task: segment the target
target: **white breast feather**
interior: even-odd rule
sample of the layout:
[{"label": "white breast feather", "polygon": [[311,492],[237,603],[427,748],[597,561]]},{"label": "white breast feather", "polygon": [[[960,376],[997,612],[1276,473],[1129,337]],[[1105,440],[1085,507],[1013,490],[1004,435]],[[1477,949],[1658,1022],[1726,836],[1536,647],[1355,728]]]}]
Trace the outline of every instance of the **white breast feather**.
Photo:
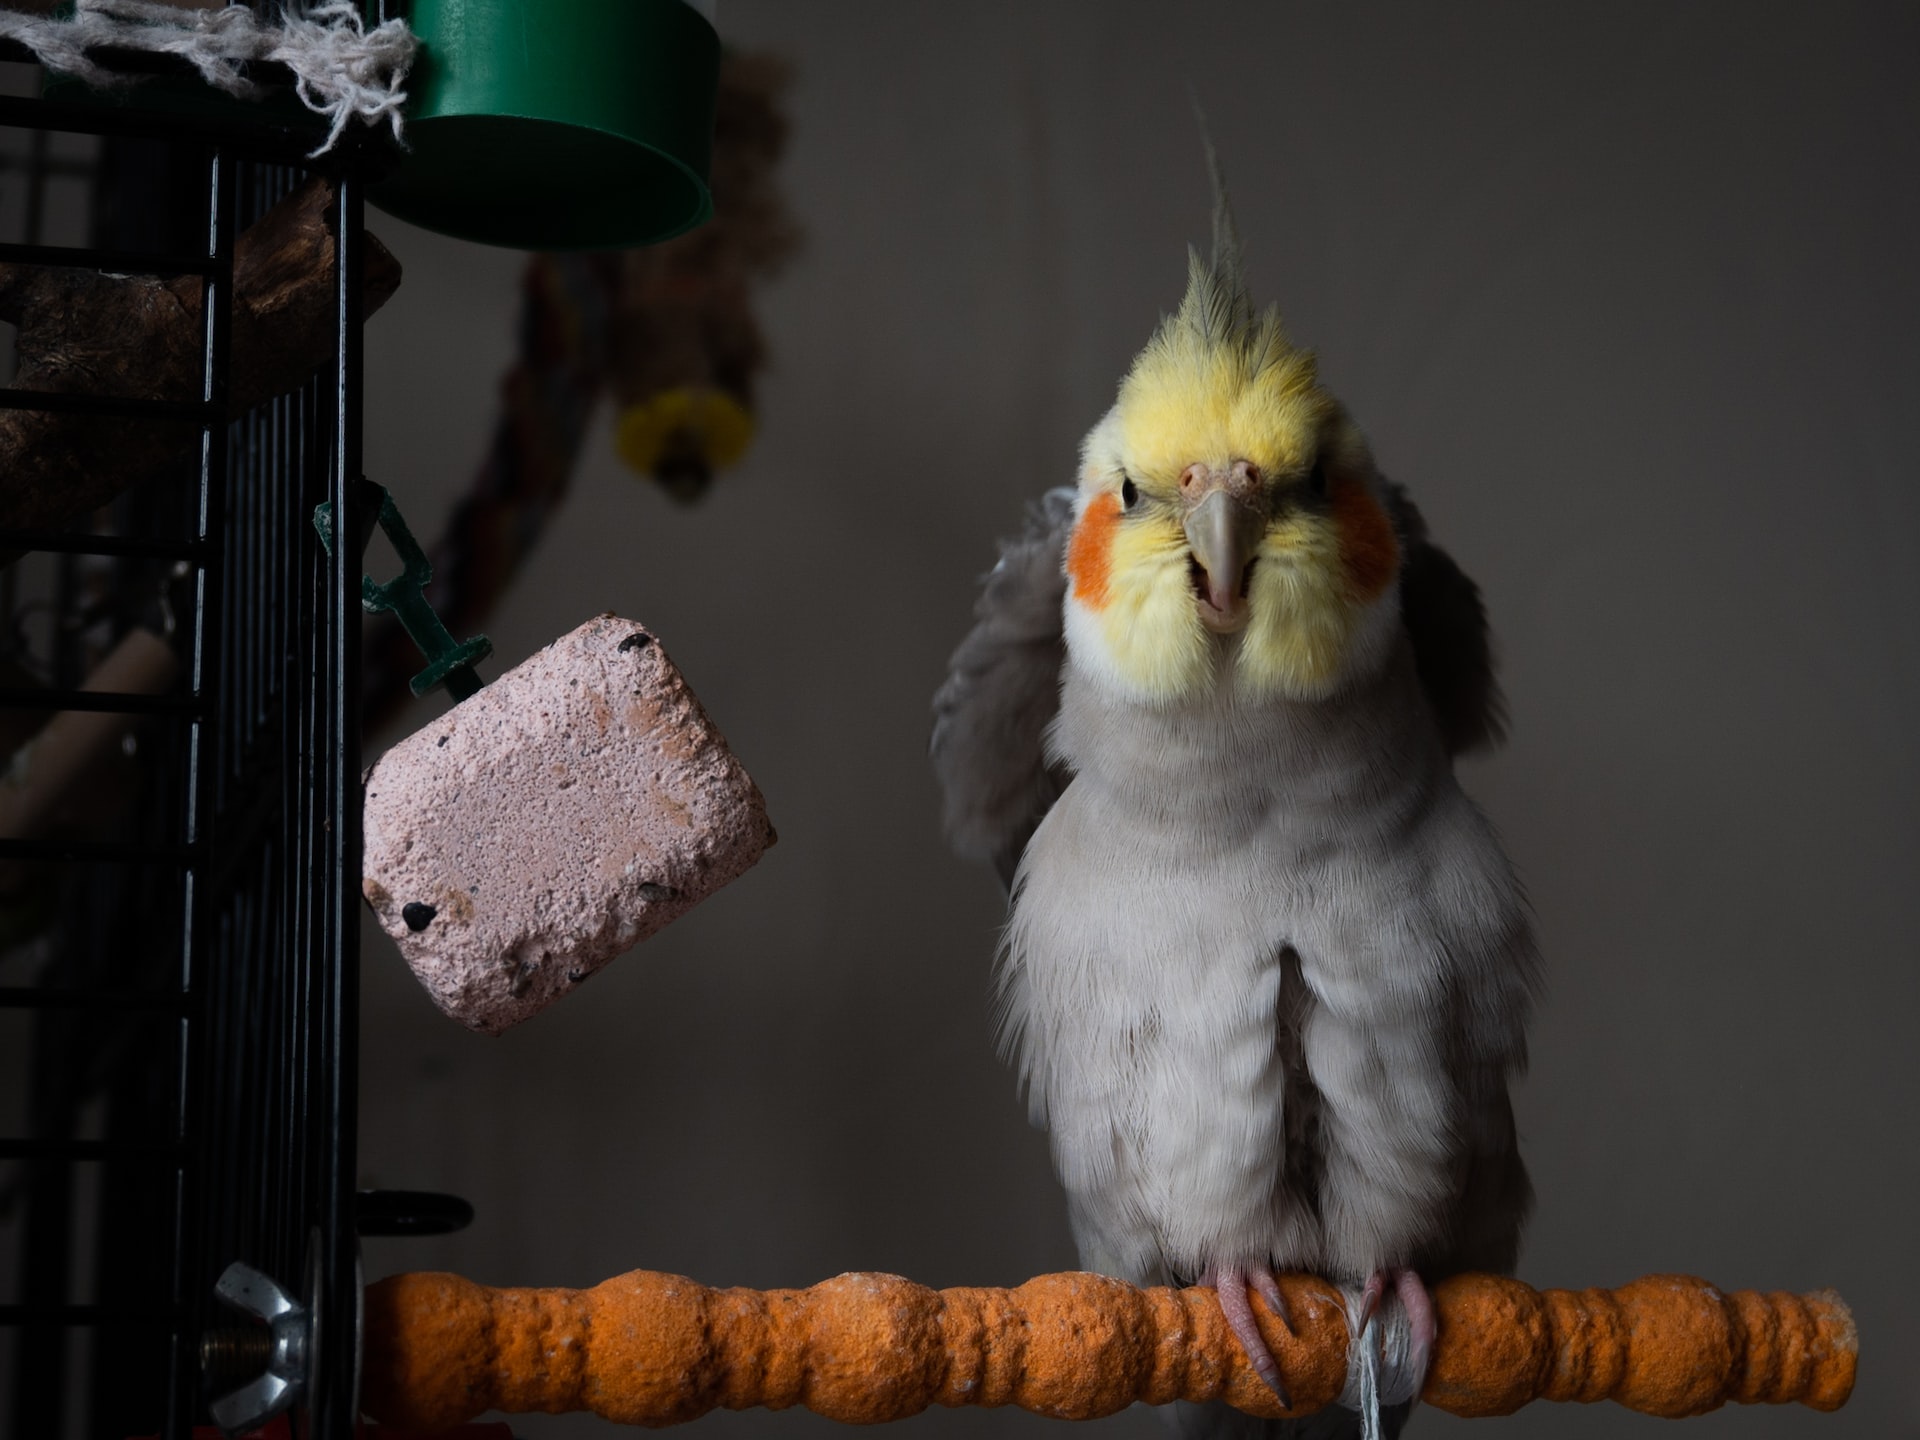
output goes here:
[{"label": "white breast feather", "polygon": [[[1186,707],[1155,709],[1115,700],[1069,669],[1055,747],[1078,776],[1028,845],[1005,941],[1002,978],[1007,1037],[1068,1193],[1083,1262],[1141,1282],[1195,1278],[1209,1263],[1268,1264],[1355,1276],[1408,1260],[1446,1228],[1464,1154],[1458,1100],[1463,1065],[1517,1066],[1534,959],[1520,891],[1485,822],[1456,786],[1404,656],[1377,680],[1338,702],[1248,707],[1223,694]],[[1283,951],[1294,948],[1309,996],[1300,1043],[1321,1103],[1317,1216],[1279,1191],[1287,1128],[1279,1037]],[[1462,1034],[1461,1008],[1479,1019]]]}]

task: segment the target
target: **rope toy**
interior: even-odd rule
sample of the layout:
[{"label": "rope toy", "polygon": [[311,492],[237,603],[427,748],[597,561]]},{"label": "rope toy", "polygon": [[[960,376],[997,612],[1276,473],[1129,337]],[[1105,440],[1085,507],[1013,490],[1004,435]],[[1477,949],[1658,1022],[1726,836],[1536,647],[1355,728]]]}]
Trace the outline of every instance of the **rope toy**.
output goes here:
[{"label": "rope toy", "polygon": [[[498,418],[475,478],[430,549],[436,607],[448,626],[464,634],[483,627],[564,504],[603,391],[613,404],[619,455],[644,470],[678,502],[693,502],[752,439],[755,389],[767,357],[754,306],[760,286],[779,270],[798,244],[798,228],[777,182],[786,140],[785,68],[771,56],[728,49],[722,58],[713,143],[714,218],[706,226],[662,244],[621,252],[566,252],[532,255],[523,274],[515,360],[503,378]],[[364,650],[363,715],[370,730],[391,721],[408,697],[408,676],[417,668],[412,647],[397,625],[377,624],[368,630]]]},{"label": "rope toy", "polygon": [[[692,1420],[715,1408],[804,1406],[830,1419],[862,1424],[903,1418],[935,1405],[1015,1406],[1060,1419],[1098,1418],[1134,1404],[1221,1400],[1256,1416],[1300,1415],[1358,1393],[1343,1292],[1314,1276],[1281,1275],[1292,1332],[1256,1304],[1264,1334],[1283,1371],[1294,1408],[1287,1411],[1246,1362],[1211,1289],[1144,1289],[1088,1272],[1044,1275],[1013,1289],[930,1289],[889,1274],[846,1274],[804,1290],[712,1289],[678,1276],[636,1270],[589,1289],[491,1289],[450,1274],[399,1274],[369,1286],[365,1298],[363,1410],[380,1423],[433,1433],[490,1411],[560,1413],[585,1409],[617,1423],[657,1426]],[[1506,1415],[1535,1399],[1616,1403],[1669,1418],[1701,1414],[1730,1401],[1839,1408],[1853,1388],[1858,1343],[1850,1312],[1836,1294],[1726,1293],[1692,1276],[1651,1276],[1615,1290],[1536,1291],[1513,1279],[1470,1273],[1433,1287],[1439,1330],[1421,1399],[1460,1416]],[[1382,1380],[1396,1370],[1401,1357],[1383,1357]]]},{"label": "rope toy", "polygon": [[77,0],[71,19],[50,19],[0,11],[0,37],[15,40],[32,50],[42,65],[101,89],[126,84],[133,78],[103,68],[87,53],[96,48],[112,48],[175,55],[192,64],[206,83],[236,98],[255,99],[261,90],[242,70],[250,62],[282,63],[294,74],[296,94],[308,108],[330,119],[330,134],[311,156],[328,152],[354,117],[372,125],[385,118],[397,142],[403,139],[404,84],[419,44],[404,22],[395,18],[368,30],[352,0],[295,0],[283,7],[279,26],[263,24],[247,5],[236,3],[214,11],[187,11],[153,0]]}]

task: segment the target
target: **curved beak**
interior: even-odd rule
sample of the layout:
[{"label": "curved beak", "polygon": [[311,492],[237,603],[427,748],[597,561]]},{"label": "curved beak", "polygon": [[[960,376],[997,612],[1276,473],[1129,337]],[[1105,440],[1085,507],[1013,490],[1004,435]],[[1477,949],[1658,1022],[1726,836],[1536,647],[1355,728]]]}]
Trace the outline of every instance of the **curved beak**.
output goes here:
[{"label": "curved beak", "polygon": [[1225,634],[1242,628],[1250,615],[1246,595],[1250,568],[1266,526],[1266,517],[1259,509],[1221,489],[1214,489],[1189,511],[1184,526],[1197,570],[1195,581],[1201,619],[1209,628]]}]

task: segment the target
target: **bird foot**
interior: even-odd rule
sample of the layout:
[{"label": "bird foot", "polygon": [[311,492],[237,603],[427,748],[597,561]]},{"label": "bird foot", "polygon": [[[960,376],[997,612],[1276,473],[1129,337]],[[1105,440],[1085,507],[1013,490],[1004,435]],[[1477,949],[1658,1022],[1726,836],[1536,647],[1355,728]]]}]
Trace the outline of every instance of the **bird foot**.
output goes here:
[{"label": "bird foot", "polygon": [[1410,1325],[1408,1367],[1416,1378],[1416,1387],[1425,1378],[1437,1332],[1437,1322],[1430,1295],[1417,1273],[1410,1268],[1391,1267],[1377,1270],[1368,1277],[1363,1290],[1359,1332],[1363,1333],[1374,1318],[1389,1283],[1407,1313]]},{"label": "bird foot", "polygon": [[1255,1372],[1277,1394],[1283,1407],[1291,1407],[1279,1366],[1258,1327],[1248,1293],[1258,1293],[1289,1334],[1294,1333],[1286,1302],[1270,1269],[1221,1265],[1208,1267],[1197,1283],[1216,1289],[1222,1312]]}]

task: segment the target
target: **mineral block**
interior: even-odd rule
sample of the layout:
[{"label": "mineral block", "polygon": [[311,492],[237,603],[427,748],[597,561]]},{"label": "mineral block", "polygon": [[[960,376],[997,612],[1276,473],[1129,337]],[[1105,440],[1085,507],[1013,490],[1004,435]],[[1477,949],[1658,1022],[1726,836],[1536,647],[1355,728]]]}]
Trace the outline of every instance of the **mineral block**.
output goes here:
[{"label": "mineral block", "polygon": [[496,1034],[537,1012],[752,866],[775,838],[760,794],[654,636],[642,626],[607,613],[555,642],[388,751],[365,777],[363,890],[370,906],[441,1010],[479,1032]]}]

